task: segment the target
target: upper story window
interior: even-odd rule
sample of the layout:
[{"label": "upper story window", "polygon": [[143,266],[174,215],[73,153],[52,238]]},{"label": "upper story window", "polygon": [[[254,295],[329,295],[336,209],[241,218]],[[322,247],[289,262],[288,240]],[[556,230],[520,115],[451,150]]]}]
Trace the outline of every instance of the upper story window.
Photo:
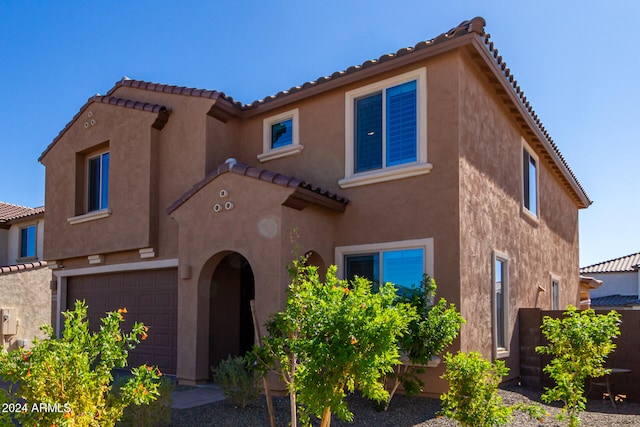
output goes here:
[{"label": "upper story window", "polygon": [[35,258],[36,256],[37,227],[35,224],[20,228],[20,258]]},{"label": "upper story window", "polygon": [[426,160],[426,70],[423,68],[353,90],[346,93],[345,144],[345,178],[338,183],[344,188],[428,173],[432,167]]},{"label": "upper story window", "polygon": [[88,172],[87,193],[87,212],[91,212],[100,210],[107,209],[108,205],[109,170],[109,152],[105,152],[89,158],[87,168]]},{"label": "upper story window", "polygon": [[560,282],[558,278],[552,277],[551,284],[551,288],[552,310],[559,310],[559,292]]},{"label": "upper story window", "polygon": [[494,344],[496,357],[508,357],[509,353],[508,341],[509,315],[509,286],[508,259],[505,255],[494,253],[493,260],[493,318]]},{"label": "upper story window", "polygon": [[538,158],[528,145],[523,142],[522,156],[523,194],[523,206],[527,212],[537,218],[539,216],[538,205]]},{"label": "upper story window", "polygon": [[263,120],[263,152],[256,157],[262,162],[295,154],[302,152],[304,147],[300,144],[299,137],[299,122],[298,118],[299,114],[298,108],[276,115]]},{"label": "upper story window", "polygon": [[424,273],[432,271],[432,239],[418,239],[414,240],[386,243],[336,247],[336,261],[340,275],[349,281],[357,276],[369,279],[376,290],[381,283],[391,282],[397,286],[399,292],[413,289],[420,286]]}]

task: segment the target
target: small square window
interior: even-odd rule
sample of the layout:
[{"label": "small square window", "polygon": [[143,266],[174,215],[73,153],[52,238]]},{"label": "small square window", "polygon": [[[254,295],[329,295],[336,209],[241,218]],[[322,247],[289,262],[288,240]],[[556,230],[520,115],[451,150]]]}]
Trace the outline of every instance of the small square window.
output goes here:
[{"label": "small square window", "polygon": [[36,258],[36,247],[37,229],[36,225],[29,225],[31,226],[24,227],[20,229],[20,258]]},{"label": "small square window", "polygon": [[300,153],[304,148],[300,143],[299,138],[298,109],[295,109],[264,119],[263,124],[263,152],[256,157],[262,162],[291,155]]}]

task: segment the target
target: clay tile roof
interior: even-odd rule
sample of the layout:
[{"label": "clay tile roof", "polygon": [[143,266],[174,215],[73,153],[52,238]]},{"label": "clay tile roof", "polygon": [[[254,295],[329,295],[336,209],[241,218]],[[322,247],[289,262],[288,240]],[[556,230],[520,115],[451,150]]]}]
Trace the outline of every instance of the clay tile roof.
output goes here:
[{"label": "clay tile roof", "polygon": [[0,223],[5,223],[14,220],[23,218],[42,213],[44,213],[44,206],[35,208],[31,208],[23,206],[0,202]]},{"label": "clay tile roof", "polygon": [[209,183],[219,176],[225,173],[232,173],[248,177],[288,188],[301,189],[305,191],[309,191],[321,197],[346,206],[350,200],[302,181],[296,178],[286,175],[264,169],[251,166],[246,164],[228,160],[228,161],[219,166],[216,170],[210,173],[202,180],[194,185],[190,190],[185,193],[166,210],[168,214],[174,211],[195,194]]},{"label": "clay tile roof", "polygon": [[621,257],[595,264],[585,267],[580,268],[580,274],[591,273],[601,273],[624,272],[630,272],[637,271],[640,266],[640,252],[637,253]]},{"label": "clay tile roof", "polygon": [[241,108],[242,104],[236,101],[231,97],[226,95],[222,92],[217,91],[180,86],[163,84],[132,79],[124,77],[112,87],[106,95],[111,95],[120,87],[129,87],[144,90],[187,96],[191,96],[211,99],[215,100],[219,98],[223,98],[229,102]]},{"label": "clay tile roof", "polygon": [[165,106],[120,98],[108,95],[104,96],[100,95],[95,95],[88,99],[86,103],[82,106],[78,112],[59,133],[47,147],[40,156],[38,160],[41,161],[48,152],[76,121],[81,117],[91,104],[96,103],[106,104],[158,114],[158,117],[152,126],[157,129],[161,130],[166,123],[171,112],[170,108]]},{"label": "clay tile roof", "polygon": [[0,267],[0,274],[16,273],[21,271],[33,269],[42,267],[46,267],[47,263],[46,261],[40,261],[38,262],[28,263],[8,266],[4,266]]},{"label": "clay tile roof", "polygon": [[611,296],[606,296],[594,298],[591,298],[591,307],[595,309],[598,307],[622,307],[627,306],[640,305],[640,300],[637,295],[609,295]]}]

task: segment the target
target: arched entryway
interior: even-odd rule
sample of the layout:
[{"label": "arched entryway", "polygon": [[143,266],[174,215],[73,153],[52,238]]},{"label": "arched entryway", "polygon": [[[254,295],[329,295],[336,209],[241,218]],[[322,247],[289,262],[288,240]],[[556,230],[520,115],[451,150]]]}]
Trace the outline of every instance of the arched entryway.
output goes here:
[{"label": "arched entryway", "polygon": [[230,356],[243,355],[252,348],[254,341],[254,330],[250,302],[255,296],[255,291],[253,271],[246,258],[237,252],[231,252],[222,259],[215,269],[211,278],[209,308],[210,306],[209,327],[209,366],[217,367],[221,360]]}]

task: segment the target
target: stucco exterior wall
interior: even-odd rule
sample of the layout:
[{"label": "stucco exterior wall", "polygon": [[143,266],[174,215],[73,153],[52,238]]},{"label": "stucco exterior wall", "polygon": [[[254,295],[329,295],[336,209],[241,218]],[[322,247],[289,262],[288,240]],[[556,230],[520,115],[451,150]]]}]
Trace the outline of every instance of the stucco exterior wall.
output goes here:
[{"label": "stucco exterior wall", "polygon": [[42,324],[51,324],[51,297],[50,284],[52,276],[51,270],[46,267],[40,267],[13,273],[0,274],[0,308],[14,308],[19,322],[16,335],[3,335],[2,344],[5,349],[9,350],[17,348],[17,340],[27,340],[31,343],[34,337],[45,338],[39,328]]},{"label": "stucco exterior wall", "polygon": [[[474,67],[461,56],[459,61],[461,134],[460,143],[460,225],[461,311],[467,322],[461,331],[462,351],[479,351],[487,357],[496,357],[493,341],[493,324],[492,257],[495,251],[508,257],[509,285],[509,319],[507,337],[511,352],[506,364],[511,368],[510,377],[518,376],[518,332],[515,328],[518,309],[524,307],[537,307],[547,309],[551,307],[551,276],[560,281],[560,307],[578,303],[578,209],[564,189],[552,175],[541,155],[538,167],[539,217],[536,221],[522,210],[522,135],[515,123],[489,85],[474,72]],[[538,292],[539,285],[546,292]]]}]

